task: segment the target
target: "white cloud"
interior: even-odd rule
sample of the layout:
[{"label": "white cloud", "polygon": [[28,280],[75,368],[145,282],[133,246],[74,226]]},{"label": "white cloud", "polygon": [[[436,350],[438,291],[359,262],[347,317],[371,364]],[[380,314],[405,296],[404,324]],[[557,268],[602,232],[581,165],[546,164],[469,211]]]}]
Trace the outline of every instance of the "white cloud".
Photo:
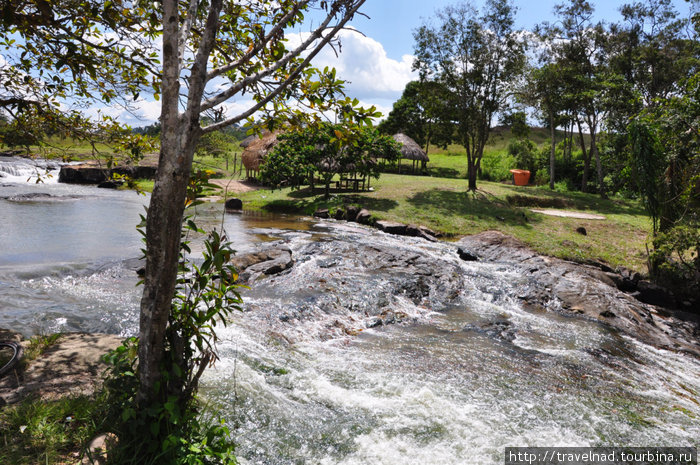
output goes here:
[{"label": "white cloud", "polygon": [[[382,44],[370,37],[367,37],[352,29],[347,29],[340,32],[338,36],[340,40],[340,52],[337,57],[331,47],[326,47],[314,58],[312,65],[321,68],[327,66],[336,68],[339,78],[348,81],[346,85],[346,92],[349,96],[370,102],[374,99],[386,99],[397,100],[408,82],[417,78],[417,73],[411,71],[413,55],[404,55],[400,61],[389,58]],[[309,34],[288,35],[290,47],[299,43],[302,38]]]},{"label": "white cloud", "polygon": [[[404,55],[400,61],[389,58],[382,44],[353,30],[340,31],[341,51],[337,57],[332,48],[327,46],[315,58],[311,64],[321,69],[326,66],[336,68],[338,78],[347,81],[345,89],[347,95],[360,101],[362,106],[368,107],[373,105],[386,116],[391,110],[392,105],[400,96],[408,82],[418,77],[411,70],[413,55]],[[141,99],[132,103],[133,108],[130,112],[121,107],[107,107],[103,106],[91,108],[88,113],[94,116],[98,110],[134,127],[147,125],[157,121],[160,115],[161,106],[160,101]],[[229,101],[223,104],[227,116],[234,116],[247,110],[254,102],[244,96],[236,100]],[[225,79],[220,78],[209,84],[208,91],[221,91],[227,84]],[[288,34],[290,48],[299,43],[306,34]]]}]

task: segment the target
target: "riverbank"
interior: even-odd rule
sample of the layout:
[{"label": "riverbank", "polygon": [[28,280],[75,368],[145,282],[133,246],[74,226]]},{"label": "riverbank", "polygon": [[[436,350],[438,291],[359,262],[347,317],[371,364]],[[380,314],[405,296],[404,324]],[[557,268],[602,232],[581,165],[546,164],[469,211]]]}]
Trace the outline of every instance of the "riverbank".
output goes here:
[{"label": "riverbank", "polygon": [[94,463],[85,457],[84,449],[100,432],[104,403],[98,398],[107,366],[100,359],[110,350],[120,345],[123,338],[115,335],[79,333],[55,334],[22,340],[21,334],[0,328],[0,339],[20,342],[24,349],[24,356],[11,372],[0,379],[0,438],[4,446],[0,450],[0,463],[25,464],[53,463],[58,464],[83,464]]},{"label": "riverbank", "polygon": [[[626,199],[602,199],[596,195],[577,192],[556,192],[543,187],[528,186],[522,187],[499,183],[480,181],[477,193],[467,193],[467,180],[391,174],[383,174],[380,179],[372,181],[373,191],[332,193],[330,199],[324,199],[321,191],[281,189],[277,190],[261,189],[237,194],[243,201],[246,210],[310,214],[319,209],[333,209],[350,205],[361,206],[370,210],[376,219],[423,225],[447,237],[457,238],[490,230],[497,230],[516,238],[540,253],[581,263],[593,261],[605,263],[612,268],[623,267],[642,273],[646,273],[646,244],[651,226],[649,217],[638,202]],[[584,213],[605,219],[577,218],[547,215],[532,210],[553,209]]]}]

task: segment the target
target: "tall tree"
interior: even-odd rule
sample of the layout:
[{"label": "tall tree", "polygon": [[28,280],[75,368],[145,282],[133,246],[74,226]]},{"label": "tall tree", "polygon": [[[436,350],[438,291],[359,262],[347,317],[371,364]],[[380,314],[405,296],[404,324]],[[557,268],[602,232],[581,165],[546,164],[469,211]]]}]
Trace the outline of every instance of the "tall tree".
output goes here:
[{"label": "tall tree", "polygon": [[[259,111],[267,110],[281,112],[286,99],[296,97],[305,100],[309,106],[324,108],[324,99],[339,88],[333,72],[322,73],[317,84],[306,84],[313,74],[306,70],[310,62],[353,17],[365,0],[301,1],[273,1],[239,2],[219,0],[179,2],[175,0],[163,0],[161,9],[155,13],[161,16],[163,53],[161,92],[161,148],[157,175],[148,211],[146,230],[146,269],[141,309],[139,355],[140,399],[145,402],[157,395],[156,388],[161,380],[159,366],[165,347],[164,335],[176,283],[181,228],[194,150],[200,136],[239,122]],[[200,126],[201,114],[218,107],[244,92],[252,93],[256,102],[244,111],[205,127]],[[294,48],[286,49],[285,30],[301,22],[305,12],[315,5],[327,11],[320,24]],[[213,93],[207,93],[207,84],[219,83]]]},{"label": "tall tree", "polygon": [[476,183],[484,148],[489,136],[494,115],[505,108],[512,93],[510,85],[521,73],[525,62],[524,45],[513,28],[515,10],[507,0],[488,0],[481,15],[470,5],[465,3],[439,11],[436,16],[439,22],[437,26],[425,24],[414,33],[416,58],[413,67],[418,70],[423,80],[432,80],[438,82],[448,90],[454,110],[454,120],[457,126],[457,137],[467,152],[469,190],[476,190]]},{"label": "tall tree", "polygon": [[444,147],[452,141],[454,134],[454,124],[450,115],[452,109],[448,92],[438,81],[411,81],[406,86],[400,99],[393,104],[392,110],[377,128],[384,134],[404,133],[424,147],[427,154],[431,144]]},{"label": "tall tree", "polygon": [[561,120],[561,114],[566,110],[564,97],[565,91],[561,74],[561,70],[556,63],[549,63],[531,70],[528,77],[526,88],[521,95],[522,99],[537,109],[543,120],[547,122],[550,132],[550,152],[549,185],[550,189],[554,189],[555,176],[556,146],[555,132],[557,125]]},{"label": "tall tree", "polygon": [[[248,1],[220,0],[113,0],[107,1],[83,0],[25,0],[1,3],[0,41],[7,49],[16,51],[0,72],[6,87],[0,97],[0,106],[12,110],[57,108],[66,97],[88,102],[92,99],[128,104],[147,91],[161,99],[159,164],[146,222],[146,265],[140,320],[138,357],[139,401],[145,406],[178,385],[162,378],[160,365],[167,345],[164,336],[175,294],[184,210],[194,151],[201,136],[240,122],[259,112],[272,121],[286,119],[297,121],[306,117],[301,111],[287,110],[286,102],[294,98],[306,106],[322,111],[332,108],[328,102],[342,91],[342,82],[337,79],[334,70],[317,71],[308,66],[313,59],[354,16],[365,0],[264,0]],[[293,46],[285,39],[285,32],[300,24],[311,10],[318,10],[322,20]],[[336,106],[343,109],[344,117],[364,121],[375,114],[374,109],[355,112],[356,103],[347,98]],[[244,94],[251,96],[253,103],[239,114],[225,115],[225,103]],[[216,113],[215,123],[203,127],[203,115]]]},{"label": "tall tree", "polygon": [[[591,162],[595,159],[597,178],[598,192],[604,196],[603,171],[598,144],[599,132],[605,118],[605,95],[609,90],[608,81],[607,58],[604,54],[605,49],[604,44],[608,37],[602,23],[593,23],[593,6],[586,0],[570,0],[555,7],[555,12],[560,19],[560,24],[547,28],[550,38],[553,42],[553,50],[561,67],[569,101],[572,107],[583,153],[584,165],[581,189],[586,192],[590,174]],[[587,151],[583,134],[587,129],[589,136],[589,146]]]}]

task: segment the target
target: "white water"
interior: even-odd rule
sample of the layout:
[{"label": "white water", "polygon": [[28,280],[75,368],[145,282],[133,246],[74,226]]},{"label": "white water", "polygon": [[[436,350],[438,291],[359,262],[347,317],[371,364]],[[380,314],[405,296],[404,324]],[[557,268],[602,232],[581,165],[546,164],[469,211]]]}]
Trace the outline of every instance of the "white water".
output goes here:
[{"label": "white water", "polygon": [[[399,296],[388,297],[388,306],[409,315],[403,323],[364,330],[357,336],[344,335],[340,328],[362,328],[367,318],[348,309],[349,297],[337,289],[326,299],[327,291],[345,281],[360,302],[379,305],[388,288],[355,268],[354,277],[345,266],[354,259],[334,257],[335,265],[328,267],[326,255],[312,257],[287,275],[274,278],[276,286],[288,296],[298,297],[301,289],[319,288],[320,293],[301,306],[283,295],[273,295],[264,283],[246,300],[249,312],[238,316],[222,334],[220,363],[208,374],[205,393],[223,412],[236,433],[244,463],[279,464],[313,463],[328,464],[501,464],[506,446],[699,446],[700,433],[700,362],[689,356],[655,349],[593,322],[565,317],[549,311],[526,311],[508,293],[521,278],[505,266],[460,262],[451,246],[393,237],[351,225],[329,225],[329,233],[336,242],[389,244],[460,268],[466,279],[460,296],[438,312]],[[509,321],[508,330],[515,333],[512,342],[493,331],[479,330],[481,322]],[[302,261],[305,244],[319,239],[296,235],[290,242],[293,250]],[[291,307],[313,316],[308,319],[298,318]],[[332,294],[345,296],[335,308]]]},{"label": "white water", "polygon": [[[700,446],[700,361],[689,356],[659,350],[590,321],[565,317],[553,311],[524,310],[512,295],[522,278],[508,266],[461,262],[450,244],[431,244],[417,239],[393,237],[359,226],[329,222],[305,231],[312,223],[290,219],[269,219],[246,215],[224,215],[228,235],[245,251],[259,241],[280,240],[292,248],[297,263],[291,272],[269,278],[244,291],[245,311],[236,315],[226,328],[219,328],[221,361],[205,375],[202,394],[222,411],[235,436],[242,464],[502,464],[505,446]],[[135,334],[139,296],[134,269],[140,243],[134,228],[146,199],[131,192],[107,191],[91,187],[26,183],[26,173],[0,179],[0,326],[29,333],[74,330]],[[435,264],[454,285],[429,280],[429,292],[416,298],[405,285],[416,277],[399,269],[380,269],[353,253],[373,245],[419,256],[418,263]],[[368,329],[374,319],[394,314],[400,322]],[[209,225],[219,224],[221,213],[208,213],[198,219]]]}]

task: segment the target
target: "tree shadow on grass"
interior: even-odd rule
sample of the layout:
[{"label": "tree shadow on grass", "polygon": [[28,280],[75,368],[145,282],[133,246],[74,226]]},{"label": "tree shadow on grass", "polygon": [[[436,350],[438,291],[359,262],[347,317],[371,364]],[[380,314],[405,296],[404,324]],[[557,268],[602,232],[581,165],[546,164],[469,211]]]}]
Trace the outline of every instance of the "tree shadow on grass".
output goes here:
[{"label": "tree shadow on grass", "polygon": [[464,176],[461,172],[456,169],[452,168],[440,167],[428,167],[428,174],[433,177],[452,178],[459,178]]},{"label": "tree shadow on grass", "polygon": [[344,208],[350,205],[357,205],[372,211],[381,211],[385,212],[395,208],[399,205],[398,202],[390,199],[382,198],[367,197],[360,195],[356,192],[337,192],[331,191],[331,197],[325,198],[323,189],[316,189],[312,192],[309,188],[299,189],[288,194],[289,199],[274,200],[266,204],[263,208],[268,211],[278,213],[290,213],[311,214],[316,210],[320,208]]},{"label": "tree shadow on grass", "polygon": [[421,210],[447,216],[458,216],[469,217],[490,222],[496,221],[510,225],[526,226],[530,223],[542,221],[533,216],[526,216],[524,212],[480,191],[475,194],[470,192],[464,192],[436,189],[421,192],[408,199],[409,203]]},{"label": "tree shadow on grass", "polygon": [[604,199],[596,194],[577,192],[562,193],[547,189],[528,186],[512,186],[513,194],[506,197],[509,203],[515,206],[527,207],[558,208],[584,210],[590,210],[605,214],[647,215],[642,206],[632,201],[621,199]]}]

